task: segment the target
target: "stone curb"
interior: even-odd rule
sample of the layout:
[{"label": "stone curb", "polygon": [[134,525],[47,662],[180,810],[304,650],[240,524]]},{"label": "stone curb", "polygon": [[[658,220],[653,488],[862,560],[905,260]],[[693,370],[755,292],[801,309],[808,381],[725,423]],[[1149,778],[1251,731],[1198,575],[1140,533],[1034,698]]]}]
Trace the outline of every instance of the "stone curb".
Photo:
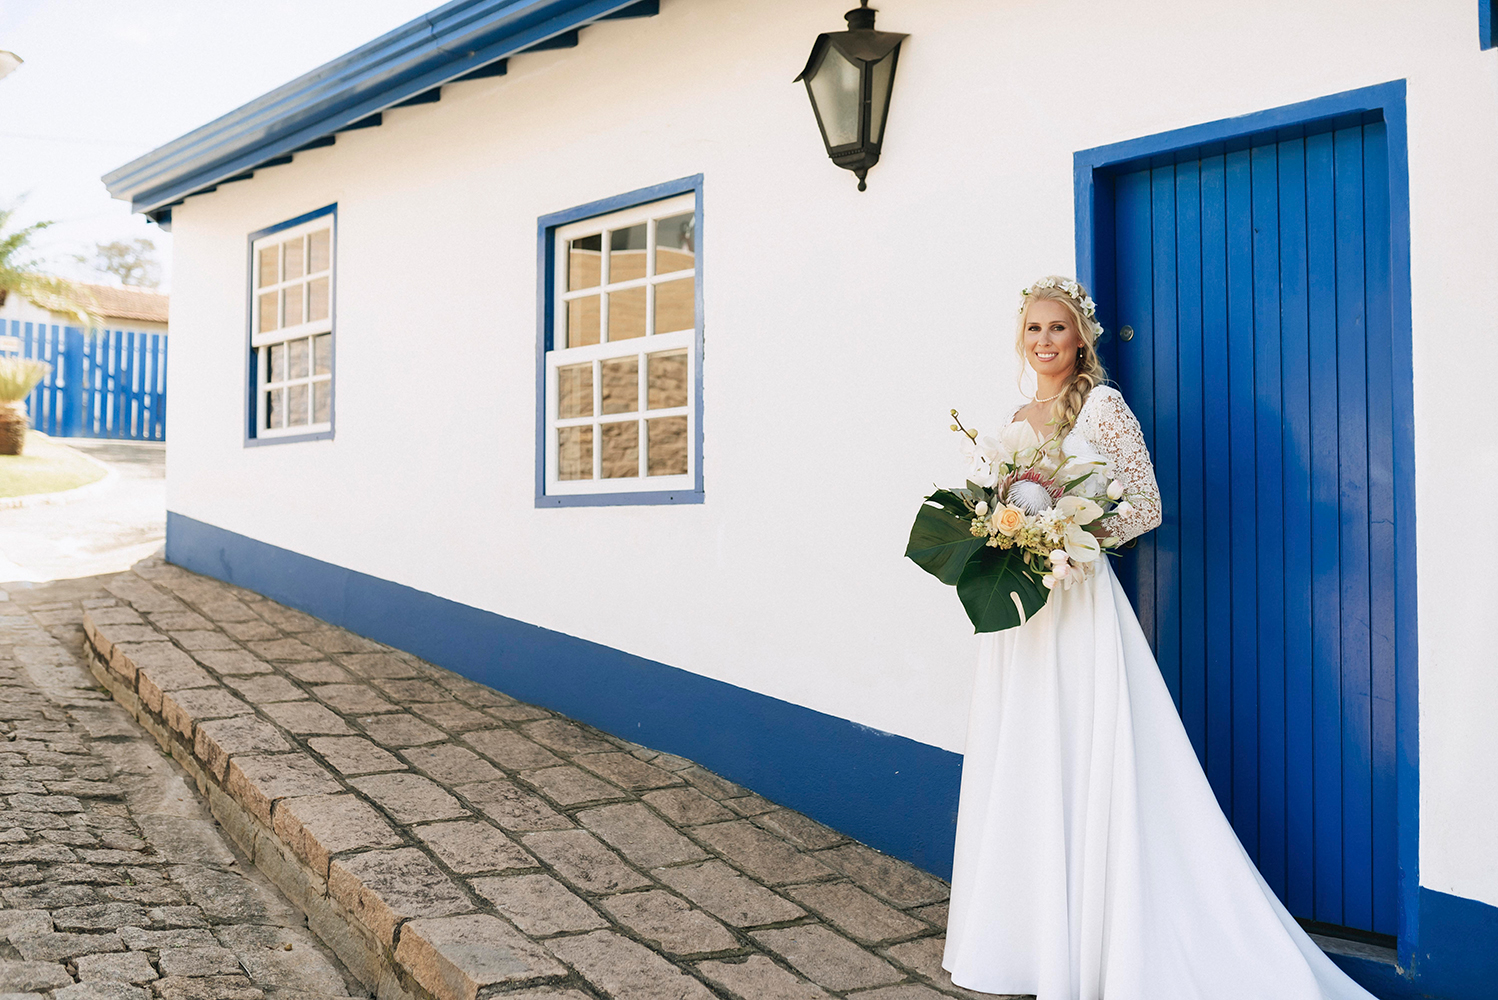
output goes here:
[{"label": "stone curb", "polygon": [[168,566],[141,567],[108,585],[123,605],[89,610],[83,622],[92,673],[189,774],[225,831],[307,918],[308,925],[381,1000],[480,1000],[519,988],[524,997],[737,997],[748,1000],[859,995],[860,1000],[925,1000],[972,995],[953,986],[939,967],[946,884],[771,803],[691,763],[601,734],[254,595]]}]

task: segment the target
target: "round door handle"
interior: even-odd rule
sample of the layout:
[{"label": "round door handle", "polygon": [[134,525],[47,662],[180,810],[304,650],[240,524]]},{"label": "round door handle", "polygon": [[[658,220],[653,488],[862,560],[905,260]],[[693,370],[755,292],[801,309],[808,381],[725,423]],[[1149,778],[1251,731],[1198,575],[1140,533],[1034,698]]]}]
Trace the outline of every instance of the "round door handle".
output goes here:
[{"label": "round door handle", "polygon": [[1119,334],[1120,339],[1126,342],[1131,341],[1136,333],[1133,327],[1126,324],[1120,329]]}]

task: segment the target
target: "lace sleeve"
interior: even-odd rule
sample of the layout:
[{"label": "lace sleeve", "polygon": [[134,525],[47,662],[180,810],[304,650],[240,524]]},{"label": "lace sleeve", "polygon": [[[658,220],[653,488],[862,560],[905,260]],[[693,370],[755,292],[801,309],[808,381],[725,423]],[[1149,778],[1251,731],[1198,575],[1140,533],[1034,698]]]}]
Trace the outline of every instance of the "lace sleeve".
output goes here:
[{"label": "lace sleeve", "polygon": [[1153,467],[1138,420],[1115,388],[1100,386],[1090,392],[1087,408],[1091,411],[1085,427],[1086,437],[1108,462],[1112,475],[1124,483],[1127,499],[1133,508],[1129,513],[1109,519],[1120,541],[1127,541],[1159,526],[1162,519],[1161,499]]}]

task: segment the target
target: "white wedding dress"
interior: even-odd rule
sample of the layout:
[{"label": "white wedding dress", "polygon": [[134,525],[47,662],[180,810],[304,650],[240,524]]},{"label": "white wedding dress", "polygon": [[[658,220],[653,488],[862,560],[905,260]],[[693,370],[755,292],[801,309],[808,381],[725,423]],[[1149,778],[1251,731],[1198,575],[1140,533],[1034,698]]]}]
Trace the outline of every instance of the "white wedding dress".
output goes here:
[{"label": "white wedding dress", "polygon": [[[1318,949],[1265,883],[1218,806],[1127,597],[1104,557],[1087,580],[1053,592],[1044,608],[1021,627],[982,636],[963,765],[949,918],[943,965],[958,986],[991,994],[1035,994],[1039,1000],[1374,1000]],[[1117,534],[1126,540],[1160,524],[1159,491],[1137,420],[1115,388],[1093,389],[1063,447],[1070,456],[1104,458],[1134,496],[1134,510],[1119,519]]]}]

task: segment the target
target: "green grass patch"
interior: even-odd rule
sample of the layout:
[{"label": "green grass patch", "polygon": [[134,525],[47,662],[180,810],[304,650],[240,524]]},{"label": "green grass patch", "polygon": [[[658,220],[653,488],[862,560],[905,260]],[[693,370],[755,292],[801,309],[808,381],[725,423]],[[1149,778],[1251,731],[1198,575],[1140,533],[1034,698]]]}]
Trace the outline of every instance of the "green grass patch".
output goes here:
[{"label": "green grass patch", "polygon": [[0,456],[0,498],[56,492],[76,488],[101,479],[106,475],[106,470],[79,452],[39,432],[28,431],[23,454],[19,456]]}]

